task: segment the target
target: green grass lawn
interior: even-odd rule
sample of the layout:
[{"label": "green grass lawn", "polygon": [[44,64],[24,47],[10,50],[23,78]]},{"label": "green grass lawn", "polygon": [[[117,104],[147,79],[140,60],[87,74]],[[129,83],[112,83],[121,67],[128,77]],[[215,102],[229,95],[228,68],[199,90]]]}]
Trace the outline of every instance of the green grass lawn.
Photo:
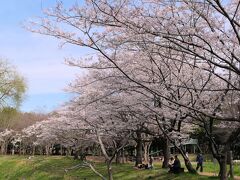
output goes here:
[{"label": "green grass lawn", "polygon": [[[39,180],[49,180],[47,179],[55,180],[59,179],[74,180],[95,180],[100,179],[88,168],[83,168],[79,169],[71,170],[66,173],[63,169],[71,167],[79,163],[79,161],[76,161],[69,157],[52,156],[48,157],[40,156],[36,156],[31,159],[23,156],[0,156],[0,180],[32,180],[30,179]],[[140,170],[134,169],[132,164],[113,165],[114,179],[119,180],[139,180],[143,179],[150,180],[178,180],[182,179],[191,180],[200,179],[198,180],[209,179],[219,179],[215,177],[210,177],[197,175],[193,175],[186,172],[186,173],[176,175],[167,173],[167,170],[160,168],[160,163],[155,163],[155,168],[151,170]],[[106,171],[106,167],[104,163],[95,163],[94,165],[98,171],[107,176]],[[210,164],[205,164],[205,168],[214,172]]]},{"label": "green grass lawn", "polygon": [[[204,162],[203,165],[203,171],[206,172],[214,173],[214,174],[218,175],[219,171],[219,166],[217,162],[213,163],[211,160],[212,158],[210,157],[208,157],[204,159],[207,159],[207,162]],[[234,175],[236,176],[240,176],[240,164],[234,164]],[[196,157],[196,155],[190,155],[190,159],[194,168],[196,168],[197,164],[195,161]],[[184,166],[185,168],[183,159],[180,155],[179,158],[181,161],[183,166]],[[228,170],[229,169],[229,165],[227,165]],[[207,156],[212,156],[210,155],[204,155]]]},{"label": "green grass lawn", "polygon": [[[203,165],[203,170],[207,172],[211,172],[217,174],[218,174],[219,170],[219,167],[218,163],[215,163],[215,164],[211,162],[205,162]],[[234,175],[236,176],[240,176],[240,164],[234,164]],[[229,165],[227,167],[229,170]]]}]

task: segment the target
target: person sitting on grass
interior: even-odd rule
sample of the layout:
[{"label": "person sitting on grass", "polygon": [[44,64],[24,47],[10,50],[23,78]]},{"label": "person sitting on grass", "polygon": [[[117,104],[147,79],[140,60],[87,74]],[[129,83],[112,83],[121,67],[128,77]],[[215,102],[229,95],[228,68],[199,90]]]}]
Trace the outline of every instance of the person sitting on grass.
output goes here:
[{"label": "person sitting on grass", "polygon": [[137,167],[139,169],[152,169],[153,167],[153,158],[150,154],[149,156],[149,163],[147,164],[141,163],[143,164],[138,164]]},{"label": "person sitting on grass", "polygon": [[171,168],[174,162],[174,157],[171,157],[168,163],[168,167]]},{"label": "person sitting on grass", "polygon": [[175,159],[174,162],[170,168],[169,172],[175,173],[179,173],[180,171],[181,165],[180,161],[177,156],[178,155],[175,155]]},{"label": "person sitting on grass", "polygon": [[138,164],[137,167],[139,169],[141,169],[145,166],[142,164]]},{"label": "person sitting on grass", "polygon": [[145,164],[141,163],[143,164],[138,164],[137,167],[139,169],[148,169],[148,164]]}]

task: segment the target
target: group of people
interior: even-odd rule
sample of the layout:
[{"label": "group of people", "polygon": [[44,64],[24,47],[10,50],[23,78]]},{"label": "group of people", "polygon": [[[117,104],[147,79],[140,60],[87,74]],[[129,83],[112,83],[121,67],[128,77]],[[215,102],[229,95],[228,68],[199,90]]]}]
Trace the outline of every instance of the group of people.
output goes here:
[{"label": "group of people", "polygon": [[169,169],[169,172],[174,173],[178,173],[180,171],[181,167],[181,163],[177,156],[176,154],[174,158],[172,157],[171,157],[168,165]]},{"label": "group of people", "polygon": [[136,166],[140,169],[143,169],[141,168],[146,169],[153,169],[153,158],[150,154],[149,156],[149,163],[147,164],[139,164]]},{"label": "group of people", "polygon": [[[171,157],[168,165],[169,168],[169,172],[174,173],[178,173],[182,171],[180,170],[184,168],[181,168],[181,164],[179,159],[178,158],[176,154],[175,157]],[[203,172],[203,156],[200,152],[197,156],[196,160],[197,164],[196,170],[197,172],[200,167],[200,172]],[[186,156],[188,157],[188,153]]]},{"label": "group of people", "polygon": [[[177,155],[174,155],[176,156],[170,158],[168,165],[169,168],[169,172],[174,173],[178,173],[184,170],[185,169],[181,168],[181,163]],[[200,172],[203,172],[203,156],[200,152],[197,156],[196,161],[197,161],[197,165],[196,170],[197,170],[197,172],[200,167]],[[152,169],[153,167],[153,158],[150,154],[149,159],[149,163],[147,164],[139,164],[137,167],[140,169],[144,168],[145,169]],[[187,156],[188,158],[188,153]]]}]

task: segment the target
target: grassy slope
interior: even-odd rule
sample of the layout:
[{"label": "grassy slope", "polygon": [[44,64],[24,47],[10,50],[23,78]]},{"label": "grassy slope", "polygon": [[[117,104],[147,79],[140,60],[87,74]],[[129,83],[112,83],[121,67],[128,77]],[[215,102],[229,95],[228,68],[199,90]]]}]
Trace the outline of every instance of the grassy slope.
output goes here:
[{"label": "grassy slope", "polygon": [[[94,180],[99,179],[89,168],[85,168],[74,170],[72,170],[67,173],[63,170],[79,163],[71,158],[55,156],[50,157],[36,156],[31,159],[21,156],[0,156],[0,179],[5,180],[9,179],[12,180],[22,179],[30,180],[28,179],[41,180],[46,180],[50,179],[52,180],[57,179],[76,180],[81,179]],[[217,178],[195,175],[193,175],[186,173],[178,175],[170,174],[167,173],[167,170],[160,169],[160,165],[156,164],[155,168],[152,170],[137,170],[133,168],[131,164],[125,164],[123,165],[113,166],[114,175],[114,179],[125,180],[139,179],[137,180],[146,179],[165,180],[169,179],[174,180],[186,179],[191,180],[200,179],[198,180],[207,179],[215,179]],[[103,163],[95,164],[97,170],[104,174],[106,177],[106,168]]]}]

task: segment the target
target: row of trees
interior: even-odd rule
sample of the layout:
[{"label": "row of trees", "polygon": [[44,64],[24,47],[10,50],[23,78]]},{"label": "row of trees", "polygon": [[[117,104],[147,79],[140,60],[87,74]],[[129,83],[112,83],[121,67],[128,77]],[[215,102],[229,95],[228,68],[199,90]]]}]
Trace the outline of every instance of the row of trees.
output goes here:
[{"label": "row of trees", "polygon": [[[197,128],[203,129],[208,140],[213,155],[217,160],[220,166],[220,179],[227,179],[226,154],[234,144],[236,139],[240,132],[239,123],[240,114],[239,95],[240,82],[239,31],[239,1],[232,0],[227,2],[222,2],[218,0],[180,1],[170,0],[172,1],[161,0],[143,1],[139,0],[127,1],[89,0],[83,5],[76,4],[67,10],[62,3],[58,3],[55,8],[45,11],[45,17],[37,21],[31,23],[30,30],[39,33],[55,37],[61,40],[63,44],[71,44],[92,49],[93,55],[78,59],[66,59],[69,65],[88,69],[88,74],[83,77],[79,77],[69,86],[68,91],[77,95],[69,102],[54,116],[49,120],[45,122],[43,134],[37,137],[51,137],[69,143],[73,141],[81,143],[88,142],[98,142],[108,165],[109,179],[112,179],[111,164],[114,157],[132,140],[136,141],[137,155],[136,164],[141,162],[142,138],[161,137],[165,143],[165,167],[168,160],[169,151],[168,147],[169,143],[174,144],[184,158],[187,169],[191,172],[195,172],[181,144],[186,137]],[[219,132],[227,129],[228,133],[219,138]],[[109,154],[108,149],[112,149],[113,153]]]},{"label": "row of trees", "polygon": [[8,153],[15,154],[16,151],[19,155],[20,154],[32,153],[32,145],[34,140],[33,140],[24,129],[38,122],[45,120],[45,119],[49,116],[44,114],[30,113],[24,113],[20,112],[13,108],[5,107],[4,109],[0,111],[0,116],[1,114],[0,120],[1,124],[0,129],[1,127],[0,138],[0,146],[1,148],[0,153],[4,155]]},{"label": "row of trees", "polygon": [[11,128],[17,124],[16,121],[17,121],[18,109],[19,108],[21,103],[24,98],[24,95],[26,90],[26,86],[24,78],[18,73],[14,66],[10,64],[7,60],[1,59],[0,60],[0,140],[1,152],[3,155],[6,151],[8,145],[11,140],[13,135],[13,131]]}]

